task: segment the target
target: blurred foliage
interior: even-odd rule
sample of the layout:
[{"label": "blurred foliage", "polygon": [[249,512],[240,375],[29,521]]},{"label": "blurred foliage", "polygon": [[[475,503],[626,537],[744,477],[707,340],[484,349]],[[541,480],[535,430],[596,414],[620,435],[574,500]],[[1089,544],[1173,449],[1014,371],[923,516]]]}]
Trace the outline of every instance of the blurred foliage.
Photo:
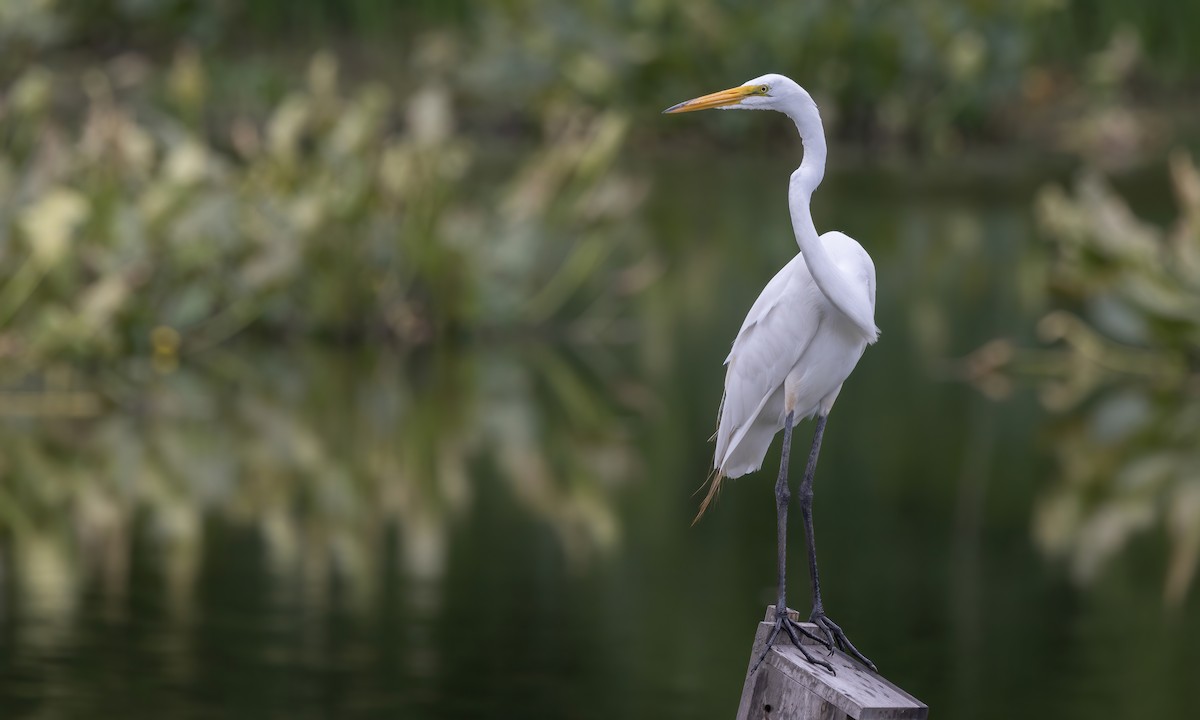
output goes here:
[{"label": "blurred foliage", "polygon": [[[367,597],[384,558],[395,558],[405,576],[436,589],[448,563],[449,535],[462,518],[481,511],[479,495],[512,504],[554,533],[571,568],[622,542],[614,508],[615,496],[636,468],[622,403],[590,376],[607,358],[578,359],[543,348],[487,347],[472,351],[431,349],[410,357],[337,353],[312,347],[287,351],[241,346],[230,353],[222,349],[166,378],[117,392],[124,411],[99,413],[84,419],[50,419],[35,427],[7,418],[0,439],[0,536],[26,596],[38,604],[37,616],[66,614],[93,581],[115,596],[124,593],[133,544],[142,538],[160,562],[171,602],[184,611],[193,600],[192,583],[202,564],[207,519],[257,530],[278,577],[320,594],[330,578],[342,581],[354,597]],[[79,392],[85,378],[66,372],[47,393],[59,397]],[[613,382],[621,385],[621,371],[606,366]]]},{"label": "blurred foliage", "polygon": [[486,67],[485,85],[501,85],[521,97],[554,92],[576,94],[606,102],[659,106],[771,71],[793,74],[825,102],[826,123],[842,132],[902,135],[912,132],[934,135],[946,132],[952,123],[975,121],[1005,93],[1013,95],[1021,65],[1027,58],[1023,22],[1034,22],[1044,3],[1026,2],[965,6],[951,2],[895,3],[834,2],[776,3],[765,11],[762,6],[718,0],[566,3],[554,0],[494,5],[479,24],[487,54],[504,60]]},{"label": "blurred foliage", "polygon": [[[468,8],[464,3],[388,3],[377,0],[240,3],[173,0],[9,0],[0,11],[0,77],[11,80],[0,107],[0,270],[0,357],[39,367],[54,359],[109,358],[152,352],[166,369],[179,353],[209,347],[242,330],[343,338],[385,334],[409,345],[485,329],[577,325],[573,337],[620,331],[632,297],[655,276],[654,245],[640,242],[634,211],[646,189],[617,168],[635,114],[769,69],[793,72],[825,99],[829,124],[847,135],[912,139],[943,151],[1024,115],[1012,108],[1054,101],[1077,104],[1051,144],[1088,155],[1099,149],[1142,148],[1155,133],[1128,114],[1128,89],[1164,63],[1191,63],[1191,54],[1160,58],[1158,35],[1174,31],[1144,16],[1142,25],[1121,24],[1118,13],[1052,0],[967,3],[933,0],[916,3],[841,2],[781,3],[767,11],[728,0],[512,0]],[[1066,59],[1044,33],[1047,26],[1069,29],[1080,52]],[[499,171],[492,155],[510,152],[517,128],[522,160]],[[254,81],[264,51],[279,68]],[[306,82],[294,76],[297,62],[308,62]]]},{"label": "blurred foliage", "polygon": [[0,69],[19,67],[47,49],[104,54],[120,49],[163,53],[185,41],[212,58],[246,59],[259,53],[336,44],[366,62],[369,73],[383,76],[429,32],[452,34],[474,50],[455,67],[454,80],[469,88],[486,123],[505,112],[527,117],[551,99],[569,98],[617,108],[659,108],[710,87],[729,85],[768,71],[788,73],[801,80],[822,102],[830,127],[853,139],[910,140],[944,153],[968,139],[1012,139],[1024,125],[1046,122],[1047,109],[1067,105],[1073,117],[1105,81],[1092,58],[1121,36],[1141,50],[1141,63],[1126,79],[1143,98],[1194,89],[1200,58],[1189,32],[1199,12],[1165,0],[1148,0],[1133,7],[1120,0],[984,0],[966,3],[944,0],[895,3],[872,0],[755,4],[726,0],[511,0],[491,3],[306,0],[253,2],[160,0],[9,0],[0,20]]},{"label": "blurred foliage", "polygon": [[1171,156],[1171,178],[1180,210],[1178,219],[1165,230],[1140,219],[1094,170],[1084,173],[1072,194],[1055,185],[1042,190],[1036,204],[1040,225],[1055,247],[1049,282],[1062,306],[1043,317],[1037,328],[1041,339],[1053,347],[1040,350],[1017,350],[1005,340],[989,344],[972,357],[973,374],[985,389],[1005,391],[1003,372],[1042,377],[1041,398],[1046,406],[1064,416],[1055,436],[1054,451],[1061,471],[1058,485],[1040,500],[1033,529],[1041,545],[1051,553],[1068,558],[1081,579],[1093,577],[1107,559],[1140,531],[1165,526],[1171,547],[1164,593],[1169,604],[1181,604],[1200,564],[1200,386],[1200,174],[1189,155],[1181,151]]},{"label": "blurred foliage", "polygon": [[[636,212],[646,187],[616,166],[629,127],[625,115],[575,102],[544,103],[528,112],[519,152],[497,160],[459,119],[463,92],[455,74],[468,46],[445,33],[410,34],[398,83],[360,78],[352,61],[306,45],[279,51],[283,80],[249,104],[230,102],[229,81],[241,69],[217,52],[205,32],[233,32],[232,3],[14,1],[0,9],[0,351],[0,416],[7,417],[0,462],[0,549],[14,554],[23,585],[77,582],[99,572],[120,586],[135,531],[148,526],[185,598],[207,516],[258,524],[278,562],[311,574],[342,573],[364,583],[386,532],[399,532],[405,565],[419,579],[441,573],[451,524],[481,490],[467,466],[492,463],[518,503],[550,525],[569,561],[580,561],[620,541],[609,498],[631,464],[614,399],[601,396],[579,368],[548,350],[509,360],[493,344],[527,333],[590,349],[589,363],[603,363],[602,344],[627,341],[634,322],[633,301],[657,274],[653,251],[642,241]],[[253,352],[255,369],[223,378],[239,391],[228,394],[196,368],[238,362],[223,350],[238,335],[285,343],[296,352],[316,341],[391,341],[401,353],[311,410],[307,398],[322,393],[326,365],[305,366]],[[332,423],[326,409],[362,402]],[[478,344],[488,344],[488,363],[475,367]],[[351,437],[345,431],[359,416],[371,419]],[[610,368],[606,393],[621,383]],[[418,345],[437,358],[422,362]]]},{"label": "blurred foliage", "polygon": [[[1096,3],[1049,0],[962,3],[948,0],[903,3],[821,0],[802,3],[747,4],[729,0],[650,0],[570,2],[559,0],[529,0],[488,5],[474,24],[486,63],[470,69],[473,86],[525,102],[550,97],[584,97],[608,105],[659,108],[703,91],[731,85],[766,72],[783,72],[799,79],[820,100],[828,129],[841,138],[859,142],[911,143],[936,153],[951,152],[968,140],[1037,140],[1043,124],[1052,128],[1051,144],[1071,150],[1072,125],[1099,96],[1116,106],[1125,87],[1139,87],[1146,93],[1169,94],[1188,87],[1195,74],[1162,71],[1164,67],[1200,69],[1183,31],[1151,22],[1122,21],[1118,3],[1104,3],[1104,13],[1097,13]],[[1110,71],[1129,45],[1137,49],[1131,62]],[[1151,2],[1164,13],[1178,13],[1173,3]],[[1070,35],[1074,53],[1062,53],[1063,34]],[[1177,41],[1169,45],[1158,44],[1160,34]]]},{"label": "blurred foliage", "polygon": [[[215,350],[243,331],[262,339],[389,340],[407,348],[533,331],[587,347],[642,336],[649,359],[664,346],[649,336],[671,324],[671,315],[644,292],[660,274],[657,251],[680,239],[648,240],[636,214],[647,188],[621,164],[660,131],[640,119],[668,104],[772,70],[792,74],[820,98],[829,129],[842,139],[950,153],[968,142],[1023,140],[1118,165],[1146,152],[1167,127],[1131,110],[1138,101],[1189,89],[1200,68],[1200,51],[1190,37],[1200,10],[1156,0],[1132,8],[1120,0],[833,1],[756,5],[727,0],[504,0],[490,3],[366,0],[4,0],[0,10],[0,384],[17,388],[0,406],[7,415],[95,417],[95,452],[121,452],[105,482],[87,489],[68,480],[110,461],[56,452],[72,443],[65,425],[44,436],[18,436],[1,469],[0,525],[20,534],[73,506],[126,525],[141,503],[117,477],[154,476],[164,496],[231,498],[234,490],[189,489],[183,438],[144,437],[139,415],[106,415],[105,407],[142,408],[127,387],[188,374],[181,356]],[[1166,517],[1175,542],[1167,595],[1181,598],[1197,562],[1196,481],[1186,477],[1186,433],[1195,423],[1195,257],[1162,255],[1195,252],[1134,220],[1096,178],[1071,197],[1052,190],[1042,201],[1046,226],[1060,249],[1055,285],[1087,312],[1049,315],[1042,327],[1064,346],[1043,357],[994,345],[975,359],[981,378],[999,388],[995,367],[1032,358],[1063,379],[1047,385],[1047,402],[1100,407],[1115,392],[1152,416],[1097,452],[1095,430],[1085,421],[1062,442],[1068,489],[1045,504],[1043,541],[1088,573],[1147,518]],[[439,409],[413,415],[398,436],[410,442],[396,486],[330,461],[325,435],[282,409],[233,408],[246,448],[228,437],[206,483],[220,483],[238,466],[285,484],[323,513],[350,508],[330,537],[355,529],[393,493],[414,494],[394,507],[435,516],[460,502],[473,434],[441,431]],[[589,503],[604,482],[572,481],[621,455],[562,442],[549,451],[521,397],[495,405],[495,462],[526,483],[516,494],[548,517],[573,556],[616,535],[604,503]],[[515,365],[498,384],[503,393],[557,381],[557,397],[579,397],[570,373],[543,361],[536,379]],[[147,405],[150,417],[207,401],[198,393]],[[419,557],[437,558],[438,540],[416,538]],[[445,525],[416,515],[403,523],[406,532]],[[1177,185],[1188,199],[1190,169],[1176,161]],[[1152,449],[1161,459],[1151,474],[1135,462]],[[719,132],[738,132],[753,121],[731,117]],[[586,398],[571,402],[573,420],[593,407]],[[945,339],[947,329],[928,323],[924,336]],[[200,523],[193,517],[179,521],[184,536]],[[275,517],[272,507],[254,507],[250,516]],[[1194,208],[1181,223],[1195,237]],[[713,296],[709,282],[695,284],[696,295]],[[236,492],[275,492],[252,482]]]},{"label": "blurred foliage", "polygon": [[[0,135],[6,149],[0,167],[0,355],[36,368],[53,359],[111,358],[148,350],[166,356],[219,343],[249,325],[264,332],[338,336],[385,332],[410,345],[480,327],[540,326],[590,315],[617,315],[633,286],[613,278],[642,259],[629,211],[641,200],[639,185],[611,169],[626,128],[620,116],[566,108],[546,112],[541,141],[509,175],[485,184],[477,178],[472,143],[455,132],[453,98],[434,70],[399,109],[385,87],[368,84],[348,94],[339,86],[337,62],[327,53],[315,56],[305,85],[290,92],[265,120],[240,116],[213,138],[188,120],[203,115],[208,83],[202,59],[182,50],[161,79],[143,60],[125,54],[74,79],[32,66],[11,85],[0,107]],[[432,69],[450,60],[451,49],[431,41],[417,59]],[[81,114],[55,111],[59,102],[83,107]]]}]

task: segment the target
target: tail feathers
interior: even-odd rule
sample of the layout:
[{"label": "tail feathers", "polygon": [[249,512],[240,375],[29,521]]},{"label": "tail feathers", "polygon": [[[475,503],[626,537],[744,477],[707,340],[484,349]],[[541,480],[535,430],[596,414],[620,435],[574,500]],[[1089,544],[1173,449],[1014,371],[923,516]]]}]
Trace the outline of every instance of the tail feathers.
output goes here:
[{"label": "tail feathers", "polygon": [[[692,522],[693,527],[699,521],[706,511],[711,503],[715,500],[719,492],[724,475],[719,469],[714,468],[706,482],[709,486],[706,494],[700,505],[698,512]],[[703,483],[697,491],[697,492],[704,487]]]},{"label": "tail feathers", "polygon": [[726,398],[726,394],[724,391],[719,405],[717,416],[718,424],[712,435],[708,440],[708,442],[712,442],[716,440],[718,434],[720,429],[720,420],[723,414]]},{"label": "tail feathers", "polygon": [[[704,483],[696,490],[697,494],[707,483],[710,487],[701,503],[697,514],[691,523],[693,527],[701,518],[709,506],[718,494],[721,482],[724,476],[719,467],[713,469]],[[717,413],[718,427],[710,438],[709,442],[716,440],[719,431],[720,421],[723,414],[726,400],[726,393],[723,392]]]}]

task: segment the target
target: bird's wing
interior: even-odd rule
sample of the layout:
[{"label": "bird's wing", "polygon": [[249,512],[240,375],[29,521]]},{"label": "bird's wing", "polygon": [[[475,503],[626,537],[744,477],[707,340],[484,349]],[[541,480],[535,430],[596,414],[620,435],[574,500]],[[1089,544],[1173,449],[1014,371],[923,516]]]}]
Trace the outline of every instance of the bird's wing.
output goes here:
[{"label": "bird's wing", "polygon": [[[839,270],[851,280],[850,286],[852,290],[857,291],[855,301],[867,309],[866,314],[873,321],[876,302],[876,273],[873,261],[865,249],[854,239],[838,231],[830,231],[821,235],[820,239]],[[878,339],[879,330],[875,326],[873,335],[868,337],[868,343],[873,343]]]},{"label": "bird's wing", "polygon": [[[727,361],[725,393],[720,407],[714,466],[724,473],[730,457],[744,441],[772,398],[780,391],[788,374],[812,341],[817,331],[820,318],[812,299],[813,283],[801,255],[797,255],[767,285],[754,304],[735,340]],[[754,429],[766,433],[763,451],[778,428],[776,417],[763,418],[764,426]],[[756,468],[762,459],[757,457],[753,467],[738,473],[738,468],[728,468],[731,478]]]}]

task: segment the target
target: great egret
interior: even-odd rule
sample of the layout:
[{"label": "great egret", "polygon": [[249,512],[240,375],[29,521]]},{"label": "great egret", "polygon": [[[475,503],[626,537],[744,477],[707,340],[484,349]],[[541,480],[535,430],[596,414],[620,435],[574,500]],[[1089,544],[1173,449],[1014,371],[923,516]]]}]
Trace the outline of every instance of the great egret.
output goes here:
[{"label": "great egret", "polygon": [[[803,145],[803,162],[790,178],[789,202],[792,225],[801,252],[773,277],[754,303],[735,340],[728,358],[724,394],[720,405],[713,478],[696,519],[702,515],[719,490],[723,477],[735,478],[759,469],[774,435],[783,428],[782,459],[775,490],[778,526],[778,593],[775,624],[753,673],[783,630],[808,661],[834,672],[830,663],[814,659],[800,643],[798,633],[814,638],[831,652],[835,644],[875,671],[875,666],[852,645],[841,628],[826,616],[820,594],[811,510],[813,476],[828,415],[843,385],[869,344],[876,342],[879,332],[874,320],[876,282],[874,265],[868,253],[855,240],[837,231],[818,236],[810,212],[810,196],[823,179],[827,149],[819,110],[808,92],[786,76],[770,73],[736,87],[683,102],[666,109],[665,114],[711,109],[775,110],[786,114],[797,126]],[[804,522],[814,603],[809,620],[821,629],[824,638],[815,637],[788,617],[785,597],[787,509],[790,498],[787,473],[793,422],[817,416],[812,446],[800,489],[800,505]]]}]

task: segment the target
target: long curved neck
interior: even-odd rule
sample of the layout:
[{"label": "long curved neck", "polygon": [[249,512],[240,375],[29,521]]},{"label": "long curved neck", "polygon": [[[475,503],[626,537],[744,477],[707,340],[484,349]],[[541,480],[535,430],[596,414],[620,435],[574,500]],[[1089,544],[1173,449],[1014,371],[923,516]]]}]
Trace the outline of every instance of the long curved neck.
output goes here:
[{"label": "long curved neck", "polygon": [[823,126],[816,105],[806,96],[800,96],[782,110],[796,125],[804,147],[804,156],[800,167],[792,174],[789,189],[789,205],[795,236],[810,273],[818,287],[831,303],[854,323],[872,343],[879,332],[874,323],[873,308],[866,300],[867,293],[855,287],[833,260],[819,237],[812,219],[810,204],[812,194],[824,177],[827,148]]},{"label": "long curved neck", "polygon": [[792,174],[789,187],[789,206],[796,240],[813,274],[817,278],[818,268],[835,270],[817,234],[811,213],[810,204],[812,194],[824,177],[827,149],[823,126],[816,105],[806,98],[798,98],[782,110],[794,121],[800,135],[804,151],[802,163]]},{"label": "long curved neck", "polygon": [[819,186],[823,179],[827,154],[826,140],[822,122],[817,107],[810,99],[801,97],[796,99],[782,110],[796,125],[804,150],[802,163],[792,176],[792,191],[793,195],[799,188],[807,198]]}]

